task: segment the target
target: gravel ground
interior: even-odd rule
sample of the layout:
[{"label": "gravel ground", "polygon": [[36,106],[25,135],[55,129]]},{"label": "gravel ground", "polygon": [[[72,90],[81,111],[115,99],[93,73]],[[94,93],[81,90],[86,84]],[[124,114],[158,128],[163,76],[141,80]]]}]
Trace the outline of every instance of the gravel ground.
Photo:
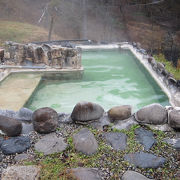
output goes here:
[{"label": "gravel ground", "polygon": [[[175,150],[167,144],[161,144],[162,138],[160,134],[160,136],[154,132],[157,140],[157,145],[154,145],[149,152],[159,156],[165,157],[167,160],[167,162],[163,168],[152,169],[148,168],[148,169],[137,168],[125,162],[123,158],[125,153],[126,154],[130,152],[135,152],[142,151],[145,149],[139,144],[130,145],[134,148],[132,150],[128,149],[124,151],[117,152],[110,147],[105,144],[102,135],[103,131],[92,130],[96,138],[99,143],[99,146],[102,146],[96,155],[91,157],[83,157],[88,161],[92,163],[89,163],[89,167],[93,166],[97,167],[101,171],[102,179],[108,180],[111,179],[118,179],[128,170],[132,170],[140,173],[144,175],[149,178],[160,179],[180,179],[180,168],[180,152]],[[72,137],[73,133],[76,132],[83,127],[82,125],[68,124],[60,124],[56,131],[56,135],[64,138],[66,142],[69,137]],[[44,156],[40,157],[34,150],[34,144],[43,136],[35,132],[29,134],[31,141],[32,146],[25,153],[33,157],[36,163],[39,164],[40,161],[44,159]],[[3,155],[0,150],[0,174],[2,173],[2,169],[7,167],[16,163],[14,159],[15,155],[11,155],[7,156]],[[179,137],[180,132],[176,134],[173,132],[169,132],[164,134],[163,133],[163,137]],[[74,150],[69,149],[65,152],[68,156],[72,153],[74,153]],[[107,131],[111,131],[111,128],[105,130]],[[61,157],[65,155],[63,153]],[[96,161],[93,163],[90,161]],[[22,165],[22,162],[18,163]],[[81,167],[84,164],[80,164]]]}]

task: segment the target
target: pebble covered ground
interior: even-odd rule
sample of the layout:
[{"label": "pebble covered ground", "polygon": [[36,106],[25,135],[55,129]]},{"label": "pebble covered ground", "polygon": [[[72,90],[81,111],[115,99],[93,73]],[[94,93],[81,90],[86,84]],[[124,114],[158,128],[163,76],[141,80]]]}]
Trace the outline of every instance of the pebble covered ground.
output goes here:
[{"label": "pebble covered ground", "polygon": [[[89,126],[85,126],[73,124],[65,124],[61,123],[56,130],[57,137],[63,137],[65,141],[68,145],[68,148],[63,152],[50,155],[43,155],[43,153],[39,153],[34,150],[34,144],[43,136],[34,131],[29,134],[31,141],[31,148],[24,152],[31,158],[25,161],[15,162],[15,155],[10,155],[6,156],[0,153],[0,174],[2,171],[2,169],[14,164],[33,165],[39,165],[42,167],[40,177],[40,179],[63,179],[65,176],[65,172],[68,168],[83,167],[99,168],[102,179],[109,180],[117,180],[121,178],[124,173],[128,170],[132,170],[140,173],[144,175],[149,178],[160,179],[180,179],[180,152],[174,149],[169,145],[162,140],[165,138],[171,138],[176,137],[176,133],[172,132],[152,131],[157,142],[149,151],[145,151],[143,146],[136,141],[134,132],[136,128],[141,127],[138,125],[133,125],[129,131],[125,130],[113,130],[111,125],[107,127],[102,131],[94,129]],[[94,134],[99,146],[98,150],[95,154],[88,156],[83,154],[76,151],[74,147],[72,138],[73,134],[78,132],[82,127],[87,127]],[[136,167],[124,160],[124,155],[130,153],[140,152],[141,151],[148,152],[158,156],[165,157],[167,161],[163,167],[155,168],[156,169],[149,168],[145,169]],[[119,151],[113,150],[111,146],[107,145],[103,137],[103,132],[121,132],[125,133],[128,137],[127,142],[127,147],[124,151]],[[149,130],[146,126],[142,127]]]}]

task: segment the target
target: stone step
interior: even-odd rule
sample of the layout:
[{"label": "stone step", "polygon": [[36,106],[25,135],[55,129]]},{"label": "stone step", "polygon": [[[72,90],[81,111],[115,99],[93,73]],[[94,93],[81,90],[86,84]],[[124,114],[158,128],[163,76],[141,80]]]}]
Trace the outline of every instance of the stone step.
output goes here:
[{"label": "stone step", "polygon": [[11,75],[5,80],[0,83],[0,109],[10,109],[16,111],[17,111],[21,108],[22,108],[34,91],[38,85],[41,79],[41,76],[38,74],[18,73],[20,74],[13,74]]}]

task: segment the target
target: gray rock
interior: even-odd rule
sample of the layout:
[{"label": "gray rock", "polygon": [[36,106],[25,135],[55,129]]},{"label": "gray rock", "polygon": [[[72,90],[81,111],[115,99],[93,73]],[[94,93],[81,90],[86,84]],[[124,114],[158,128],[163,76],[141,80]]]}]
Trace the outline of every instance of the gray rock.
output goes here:
[{"label": "gray rock", "polygon": [[156,142],[156,141],[153,136],[154,136],[152,132],[150,131],[148,131],[142,128],[137,128],[136,130],[135,128],[136,140],[138,141],[144,146],[145,150],[149,150]]},{"label": "gray rock", "polygon": [[71,114],[59,113],[58,114],[58,119],[59,123],[65,123],[66,124],[67,123],[68,124],[73,122],[71,118]]},{"label": "gray rock", "polygon": [[163,64],[159,62],[157,62],[157,68],[160,73],[162,73],[163,70],[165,70],[165,68],[164,64]]},{"label": "gray rock", "polygon": [[32,123],[28,124],[30,123],[22,123],[22,132],[20,133],[24,134],[28,134],[32,132],[33,130],[34,132],[34,128]]},{"label": "gray rock", "polygon": [[163,140],[165,141],[165,142],[169,144],[174,148],[179,151],[180,151],[180,138],[176,138],[172,139],[168,138]]},{"label": "gray rock", "polygon": [[144,124],[150,124],[159,125],[167,123],[167,112],[164,107],[159,104],[152,104],[147,106],[146,106],[141,109],[135,113],[135,117],[138,122]]},{"label": "gray rock", "polygon": [[21,122],[18,121],[18,120],[11,118],[0,115],[0,131],[1,129],[3,133],[4,132],[7,136],[16,136],[20,135],[22,130],[22,126]]},{"label": "gray rock", "polygon": [[112,127],[113,129],[124,130],[122,129],[126,130],[129,130],[133,125],[137,125],[138,124],[137,121],[135,121],[134,117],[131,117],[127,119],[122,121],[123,120],[117,121],[117,123],[113,126]]},{"label": "gray rock", "polygon": [[173,97],[172,99],[175,105],[176,106],[180,107],[180,92],[176,92]]},{"label": "gray rock", "polygon": [[150,179],[137,172],[133,171],[128,171],[130,170],[126,171],[123,175],[121,179],[124,180],[150,180]]},{"label": "gray rock", "polygon": [[177,82],[175,78],[171,77],[168,77],[169,84],[172,85],[176,85]]},{"label": "gray rock", "polygon": [[130,163],[135,165],[136,167],[145,168],[157,168],[163,166],[163,165],[166,161],[166,159],[162,157],[158,157],[154,155],[149,153],[139,152],[137,153],[131,153],[124,156],[124,159]]},{"label": "gray rock", "polygon": [[180,128],[180,110],[173,110],[169,113],[168,122],[170,126],[170,127],[178,129]]},{"label": "gray rock", "polygon": [[151,63],[152,67],[157,66],[156,60],[153,58],[151,61]]},{"label": "gray rock", "polygon": [[1,144],[1,149],[3,153],[3,154],[8,155],[12,154],[21,153],[25,151],[30,148],[31,144],[30,143],[30,138],[28,137],[18,136],[20,137],[13,137],[3,141],[2,146]]},{"label": "gray rock", "polygon": [[26,108],[21,108],[17,113],[17,118],[24,121],[32,121],[33,110],[32,112],[30,109]]},{"label": "gray rock", "polygon": [[176,131],[175,134],[176,132],[176,138],[180,138],[180,131]]},{"label": "gray rock", "polygon": [[63,138],[61,137],[57,137],[55,133],[51,133],[53,134],[48,134],[42,137],[43,138],[39,140],[35,145],[35,149],[36,151],[44,153],[44,155],[52,154],[54,153],[58,153],[63,151],[67,148],[67,144],[65,143]]},{"label": "gray rock", "polygon": [[108,111],[108,115],[112,122],[119,120],[123,120],[127,119],[131,116],[131,112],[132,110],[131,106],[127,105],[122,105],[124,106],[117,106],[112,108]]},{"label": "gray rock", "polygon": [[9,166],[11,167],[7,167],[7,169],[4,169],[2,173],[2,180],[38,180],[40,175],[40,167],[38,166]]},{"label": "gray rock", "polygon": [[122,133],[114,132],[108,132],[110,133],[105,133],[104,136],[108,144],[109,144],[114,148],[112,149],[119,150],[125,150],[127,145],[127,138],[126,134]]},{"label": "gray rock", "polygon": [[0,115],[5,116],[11,118],[16,118],[17,116],[17,112],[10,110],[0,110]]},{"label": "gray rock", "polygon": [[30,155],[24,153],[22,154],[17,154],[14,159],[17,163],[18,162],[28,160],[32,158],[31,156],[30,158]]},{"label": "gray rock", "polygon": [[111,123],[109,118],[105,112],[104,115],[97,121],[90,123],[90,125],[94,128],[98,129],[99,130],[103,130],[104,126],[107,126],[111,124],[109,123]]},{"label": "gray rock", "polygon": [[159,125],[151,125],[147,124],[148,127],[153,130],[157,130],[165,132],[170,132],[174,130],[167,124]]},{"label": "gray rock", "polygon": [[152,64],[151,63],[152,59],[153,61],[152,57],[148,57],[148,63]]},{"label": "gray rock", "polygon": [[2,144],[3,143],[4,139],[0,137],[0,148]]},{"label": "gray rock", "polygon": [[161,73],[162,73],[163,76],[164,74],[165,78],[169,73],[168,72],[165,68],[164,71],[163,69]]},{"label": "gray rock", "polygon": [[75,149],[79,152],[81,152],[88,155],[94,154],[97,150],[98,148],[98,144],[94,136],[87,128],[82,128],[84,129],[81,129],[78,133],[73,135],[73,141]]},{"label": "gray rock", "polygon": [[33,125],[35,130],[40,133],[49,133],[55,131],[57,127],[58,123],[58,115],[56,111],[51,108],[45,107],[46,108],[41,108],[37,110],[33,113],[33,118],[32,116],[33,121]]},{"label": "gray rock", "polygon": [[88,121],[92,121],[97,120],[103,116],[104,110],[100,105],[90,102],[79,102],[74,108],[72,113],[71,116],[71,117],[74,122],[81,123],[88,123]]},{"label": "gray rock", "polygon": [[93,168],[74,168],[67,171],[68,175],[69,173],[69,178],[81,180],[101,180],[100,174],[98,170],[99,169]]},{"label": "gray rock", "polygon": [[3,160],[3,156],[1,154],[0,156],[0,162],[4,161]]}]

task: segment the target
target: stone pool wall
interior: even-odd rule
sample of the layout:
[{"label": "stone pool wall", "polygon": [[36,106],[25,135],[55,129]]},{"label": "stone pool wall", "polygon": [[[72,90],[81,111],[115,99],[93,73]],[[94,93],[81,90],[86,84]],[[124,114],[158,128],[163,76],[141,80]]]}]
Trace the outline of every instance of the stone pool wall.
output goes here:
[{"label": "stone pool wall", "polygon": [[[72,158],[79,154],[82,155],[81,159],[84,163],[80,163],[73,169],[69,168],[68,171],[73,171],[71,179],[76,178],[86,180],[87,176],[91,179],[101,180],[102,179],[111,179],[113,176],[111,165],[115,162],[115,168],[119,169],[119,166],[123,164],[122,168],[119,172],[119,178],[130,180],[135,175],[139,179],[149,179],[136,172],[140,172],[151,178],[157,178],[158,173],[158,169],[162,170],[168,166],[170,172],[175,174],[166,174],[172,178],[178,178],[178,159],[170,159],[177,155],[180,149],[180,139],[178,134],[180,129],[180,110],[172,107],[164,107],[159,104],[152,104],[144,107],[132,115],[132,107],[129,105],[125,105],[113,107],[106,113],[100,105],[90,102],[78,102],[75,106],[71,114],[57,113],[54,109],[46,107],[38,109],[33,112],[31,110],[24,108],[16,112],[7,110],[0,110],[0,130],[11,138],[0,137],[0,150],[3,154],[4,166],[2,173],[2,180],[13,177],[14,173],[20,178],[27,179],[29,171],[34,171],[33,177],[39,177],[40,173],[43,169],[39,166],[23,166],[18,163],[25,161],[39,162],[41,158],[60,157],[60,155],[73,159],[68,163],[73,163],[77,160]],[[84,166],[85,161],[82,159],[91,158],[97,158],[90,169]],[[160,133],[155,135],[156,131],[152,131],[154,129],[166,132],[167,138]],[[115,158],[111,163],[109,160],[110,156],[112,159],[115,154]],[[37,153],[41,153],[41,157],[38,161]],[[67,165],[66,158],[61,162]],[[156,153],[162,150],[161,156]],[[107,165],[109,170],[102,168]],[[132,144],[132,137],[136,137]],[[161,177],[166,178],[163,173]],[[9,164],[7,169],[6,161]],[[98,159],[101,155],[103,159]],[[125,178],[129,173],[129,178]],[[155,169],[150,172],[149,169]],[[160,141],[158,136],[161,136]],[[131,172],[126,170],[132,170]]]},{"label": "stone pool wall", "polygon": [[7,52],[5,52],[5,55],[4,60],[1,60],[1,65],[22,66],[35,66],[39,65],[43,66],[44,65],[49,66],[49,68],[54,68],[67,69],[65,68],[80,69],[81,67],[81,55],[77,48],[62,47],[61,45],[56,45],[42,44],[40,45],[31,43],[27,44],[23,44],[11,42],[6,42],[7,48]]}]

